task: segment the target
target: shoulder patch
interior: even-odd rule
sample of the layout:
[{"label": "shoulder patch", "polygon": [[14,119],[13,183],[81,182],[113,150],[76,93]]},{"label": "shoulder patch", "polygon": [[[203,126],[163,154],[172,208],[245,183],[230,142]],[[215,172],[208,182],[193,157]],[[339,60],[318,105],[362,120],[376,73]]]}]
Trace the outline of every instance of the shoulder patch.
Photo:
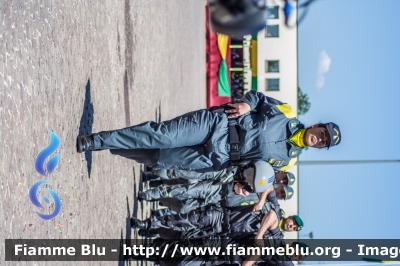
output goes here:
[{"label": "shoulder patch", "polygon": [[295,118],[296,116],[293,110],[289,104],[285,103],[286,104],[276,105],[276,106],[280,112],[284,114],[286,117],[290,119],[291,118]]},{"label": "shoulder patch", "polygon": [[285,171],[291,167],[296,164],[297,160],[297,157],[292,158],[289,162],[288,165],[285,166],[278,170],[282,171]]},{"label": "shoulder patch", "polygon": [[277,167],[279,167],[283,165],[284,164],[284,160],[276,160],[272,165],[272,166]]}]

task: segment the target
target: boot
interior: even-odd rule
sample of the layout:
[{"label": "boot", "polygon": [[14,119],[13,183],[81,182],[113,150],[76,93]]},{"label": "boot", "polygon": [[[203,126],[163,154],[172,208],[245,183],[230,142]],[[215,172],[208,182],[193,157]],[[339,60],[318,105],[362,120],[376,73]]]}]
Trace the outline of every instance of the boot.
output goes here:
[{"label": "boot", "polygon": [[153,180],[149,182],[149,186],[152,188],[155,188],[163,184],[164,183],[160,180]]},{"label": "boot", "polygon": [[138,194],[137,199],[140,201],[147,200],[147,196],[145,192],[141,191],[139,191]]},{"label": "boot", "polygon": [[141,229],[139,230],[138,231],[138,235],[143,237],[152,238],[159,237],[159,234],[153,230],[147,230]]},{"label": "boot", "polygon": [[147,221],[143,221],[138,219],[139,218],[133,217],[131,217],[130,220],[131,224],[131,228],[136,228],[143,229],[147,230],[149,227],[149,225]]},{"label": "boot", "polygon": [[94,149],[93,148],[94,142],[93,138],[93,134],[89,135],[82,135],[77,137],[76,145],[78,154],[79,153],[82,153],[86,151]]},{"label": "boot", "polygon": [[144,182],[152,180],[159,179],[159,176],[155,175],[151,172],[142,172],[142,181]]},{"label": "boot", "polygon": [[154,216],[159,217],[171,214],[171,212],[169,208],[166,208],[162,209],[156,209],[158,210],[151,209],[151,216]]}]

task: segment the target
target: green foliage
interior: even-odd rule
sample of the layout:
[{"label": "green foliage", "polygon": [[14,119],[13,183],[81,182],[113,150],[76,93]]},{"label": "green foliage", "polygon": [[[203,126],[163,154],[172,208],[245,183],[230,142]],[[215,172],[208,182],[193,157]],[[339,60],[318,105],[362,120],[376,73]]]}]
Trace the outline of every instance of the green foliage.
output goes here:
[{"label": "green foliage", "polygon": [[298,89],[298,115],[303,115],[309,111],[311,104],[309,101],[308,95],[307,94],[302,92],[302,91],[299,86]]}]

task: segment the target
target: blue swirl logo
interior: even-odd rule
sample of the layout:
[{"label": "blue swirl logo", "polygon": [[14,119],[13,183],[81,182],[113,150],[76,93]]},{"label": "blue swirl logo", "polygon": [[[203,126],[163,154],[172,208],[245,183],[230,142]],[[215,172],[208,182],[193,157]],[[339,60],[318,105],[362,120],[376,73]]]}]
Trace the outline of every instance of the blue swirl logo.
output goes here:
[{"label": "blue swirl logo", "polygon": [[[60,140],[59,139],[53,132],[49,130],[48,132],[50,136],[50,142],[48,146],[39,153],[36,159],[35,164],[35,168],[38,173],[44,176],[47,176],[44,169],[44,163],[47,158],[57,149],[60,144]],[[54,157],[49,160],[47,164],[47,170],[48,174],[51,174],[58,164],[59,160],[59,153],[57,153]]]},{"label": "blue swirl logo", "polygon": [[[35,163],[35,168],[38,173],[44,176],[50,175],[54,170],[57,166],[59,161],[59,153],[56,153],[54,157],[49,160],[46,166],[47,174],[44,168],[44,164],[46,159],[59,147],[60,143],[59,139],[52,131],[48,130],[50,137],[50,141],[49,145],[38,154]],[[53,213],[49,214],[44,214],[36,212],[39,217],[45,220],[49,220],[57,216],[61,209],[61,202],[59,197],[56,192],[50,189],[46,188],[44,189],[50,194],[53,199],[54,203],[54,209]],[[32,203],[34,206],[44,209],[43,205],[39,201],[36,195],[38,190],[41,185],[45,184],[52,185],[49,181],[45,180],[41,180],[33,185],[29,191],[29,196]],[[42,195],[42,199],[47,203],[51,203],[49,199],[46,195]]]},{"label": "blue swirl logo", "polygon": [[[53,213],[49,214],[44,214],[37,212],[36,212],[39,217],[45,220],[49,220],[57,216],[61,209],[61,202],[59,196],[53,190],[49,189],[44,189],[52,196],[54,203],[54,209]],[[45,180],[41,180],[33,185],[29,191],[29,196],[32,203],[34,205],[37,207],[44,209],[43,205],[40,203],[36,195],[39,188],[42,184],[47,184],[51,185],[50,181]],[[42,198],[46,203],[50,203],[50,202],[47,196],[43,195],[42,194]]]}]

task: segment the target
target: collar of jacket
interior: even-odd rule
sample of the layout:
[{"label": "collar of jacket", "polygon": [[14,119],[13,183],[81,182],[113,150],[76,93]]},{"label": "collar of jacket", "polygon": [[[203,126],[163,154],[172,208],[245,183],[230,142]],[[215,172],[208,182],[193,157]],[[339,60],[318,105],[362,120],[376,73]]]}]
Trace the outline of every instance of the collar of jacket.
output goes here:
[{"label": "collar of jacket", "polygon": [[291,158],[298,157],[301,152],[303,148],[299,148],[297,147],[289,141],[290,138],[297,130],[305,128],[303,124],[296,118],[293,118],[289,120],[287,124],[288,128],[289,133],[290,131],[290,136],[288,136],[287,142],[290,147],[288,150],[288,156]]}]

